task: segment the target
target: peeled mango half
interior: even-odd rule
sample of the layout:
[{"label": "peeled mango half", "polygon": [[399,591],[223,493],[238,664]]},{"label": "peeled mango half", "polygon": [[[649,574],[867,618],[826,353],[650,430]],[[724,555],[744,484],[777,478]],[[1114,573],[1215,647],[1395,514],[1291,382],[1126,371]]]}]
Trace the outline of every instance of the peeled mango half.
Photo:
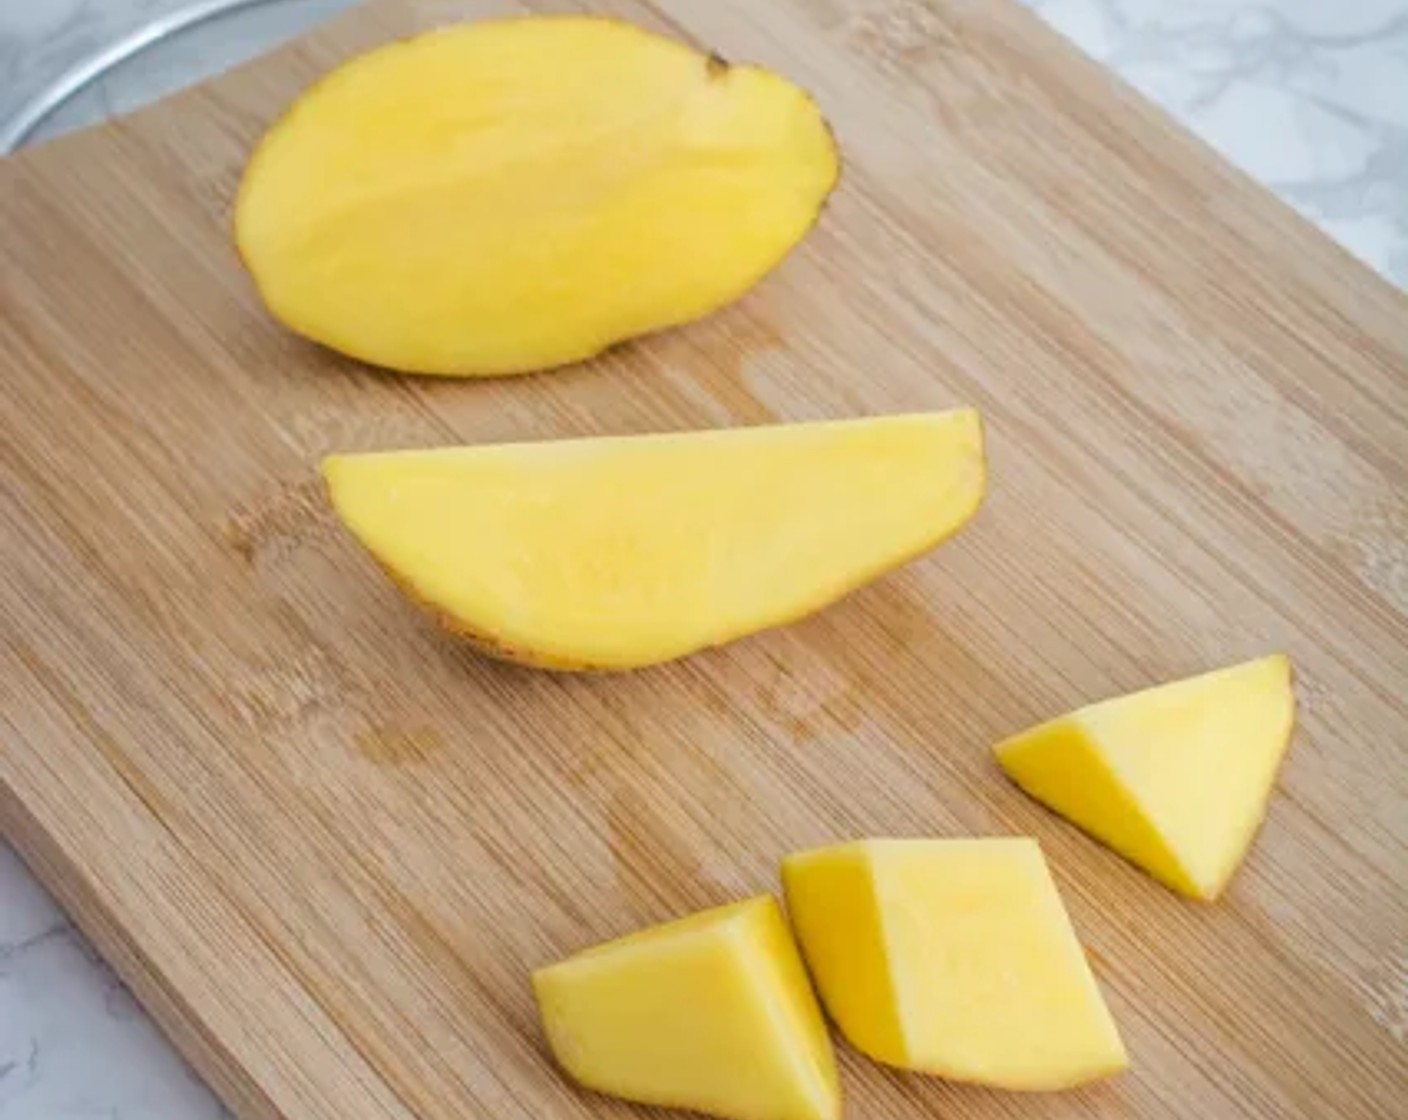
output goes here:
[{"label": "peeled mango half", "polygon": [[271,313],[301,335],[372,364],[406,372],[459,376],[512,374],[577,362],[629,338],[700,318],[741,296],[782,260],[812,226],[839,173],[837,147],[814,101],[792,83],[759,67],[730,64],[623,22],[592,17],[532,17],[463,24],[385,46],[348,61],[304,93],[266,135],[248,164],[235,208],[236,245]]}]

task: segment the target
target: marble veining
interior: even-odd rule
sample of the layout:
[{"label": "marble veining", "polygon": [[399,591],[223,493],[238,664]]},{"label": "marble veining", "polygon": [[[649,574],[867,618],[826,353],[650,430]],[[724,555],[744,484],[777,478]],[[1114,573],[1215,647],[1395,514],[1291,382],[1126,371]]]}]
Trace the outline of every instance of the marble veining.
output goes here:
[{"label": "marble veining", "polygon": [[[1027,0],[1036,11],[1086,52],[1108,66],[1356,255],[1399,285],[1408,286],[1408,0]],[[112,1120],[211,1120],[229,1115],[168,1046],[132,998],[11,852],[0,842],[0,1120],[54,1120],[61,1117]],[[83,57],[154,16],[181,6],[172,0],[0,0],[0,120]],[[228,65],[270,38],[268,29],[212,36],[198,50],[209,68]],[[105,107],[128,108],[149,92],[173,87],[170,58],[123,89],[95,91]],[[289,0],[303,10],[296,23],[344,6],[348,0]],[[1408,1018],[1408,1007],[1391,1007],[1383,1014],[1399,1025]]]},{"label": "marble veining", "polygon": [[1408,3],[1398,0],[1121,0],[1032,0],[1031,6],[1047,20],[1356,255],[1399,285],[1408,287]]}]

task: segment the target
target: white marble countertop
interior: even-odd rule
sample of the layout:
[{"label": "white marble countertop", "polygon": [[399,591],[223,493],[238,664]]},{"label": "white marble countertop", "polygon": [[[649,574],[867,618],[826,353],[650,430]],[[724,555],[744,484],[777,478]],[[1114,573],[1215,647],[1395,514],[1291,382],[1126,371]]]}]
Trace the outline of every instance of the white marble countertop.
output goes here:
[{"label": "white marble countertop", "polygon": [[[1408,288],[1408,0],[1027,0],[1038,12],[1088,53],[1104,62],[1375,269]],[[54,1120],[89,1117],[110,1120],[201,1120],[226,1115],[11,852],[0,843],[0,1120]],[[0,121],[86,54],[155,14],[183,6],[183,0],[0,0]],[[270,33],[267,21],[246,33],[206,35],[194,49],[224,65],[250,53],[253,41]],[[145,82],[161,88],[173,85],[171,57],[133,68],[140,81],[121,90],[100,91],[94,100],[126,108]],[[289,0],[304,22],[346,5],[347,0]]]}]

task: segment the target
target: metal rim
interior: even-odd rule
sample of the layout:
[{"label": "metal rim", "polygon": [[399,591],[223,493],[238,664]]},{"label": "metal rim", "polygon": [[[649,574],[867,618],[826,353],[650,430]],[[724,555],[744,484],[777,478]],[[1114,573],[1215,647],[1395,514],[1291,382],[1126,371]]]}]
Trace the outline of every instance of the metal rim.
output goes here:
[{"label": "metal rim", "polygon": [[191,27],[223,15],[269,3],[274,0],[199,0],[188,7],[158,18],[84,59],[62,74],[54,83],[22,106],[0,129],[0,156],[18,150],[41,124],[83,89],[112,69],[162,41]]}]

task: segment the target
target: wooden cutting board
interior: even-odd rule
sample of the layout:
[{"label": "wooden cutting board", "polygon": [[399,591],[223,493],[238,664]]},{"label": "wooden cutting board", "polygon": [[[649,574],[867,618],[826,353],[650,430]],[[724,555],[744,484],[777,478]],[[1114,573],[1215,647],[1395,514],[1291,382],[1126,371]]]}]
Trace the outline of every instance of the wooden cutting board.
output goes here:
[{"label": "wooden cutting board", "polygon": [[[502,4],[378,2],[294,47],[132,118],[0,163],[0,826],[240,1117],[306,1120],[628,1117],[644,1112],[574,1090],[545,1056],[527,981],[529,969],[583,946],[702,906],[776,889],[777,859],[792,849],[866,835],[1033,834],[1041,839],[1133,1056],[1129,1075],[1084,1091],[1033,1099],[896,1074],[842,1052],[851,1117],[1390,1117],[1408,1094],[1408,302],[1010,3],[882,0],[608,2],[601,9],[790,75],[816,93],[845,148],[845,181],[807,244],[741,306],[562,373],[478,384],[397,379],[300,343],[264,316],[227,239],[231,197],[250,144],[296,91],[348,52],[459,17],[523,10]],[[486,663],[414,612],[329,517],[314,466],[329,451],[681,429],[959,405],[978,405],[988,420],[993,484],[987,508],[956,542],[810,621],[653,671],[558,677]],[[1282,648],[1298,666],[1302,721],[1261,839],[1224,902],[1206,907],[1178,899],[1019,794],[990,761],[992,741],[1078,703]]]}]

